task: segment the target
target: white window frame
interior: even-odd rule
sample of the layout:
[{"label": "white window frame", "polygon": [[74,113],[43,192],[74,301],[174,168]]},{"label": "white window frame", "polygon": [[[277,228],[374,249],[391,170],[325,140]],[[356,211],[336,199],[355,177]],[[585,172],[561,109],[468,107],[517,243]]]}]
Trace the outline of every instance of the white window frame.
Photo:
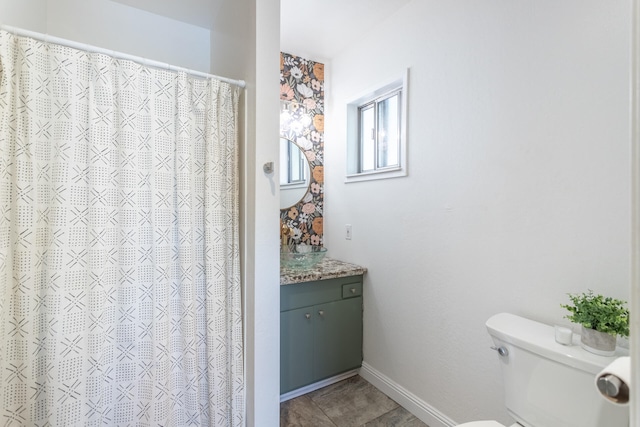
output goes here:
[{"label": "white window frame", "polygon": [[[367,91],[366,93],[347,103],[347,172],[345,182],[347,183],[407,176],[407,126],[408,104],[408,68],[402,76],[379,85],[375,89]],[[400,91],[400,105],[399,132],[400,136],[399,147],[399,165],[365,172],[360,171],[361,160],[359,156],[361,152],[359,134],[360,119],[359,108],[394,91]]]}]

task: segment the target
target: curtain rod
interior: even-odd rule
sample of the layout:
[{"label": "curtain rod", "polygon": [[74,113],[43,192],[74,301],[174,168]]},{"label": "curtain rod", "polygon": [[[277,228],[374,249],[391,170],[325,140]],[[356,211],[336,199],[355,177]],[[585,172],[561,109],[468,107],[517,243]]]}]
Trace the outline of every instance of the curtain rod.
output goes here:
[{"label": "curtain rod", "polygon": [[108,55],[118,59],[128,60],[151,67],[161,69],[165,69],[178,72],[183,72],[197,77],[208,78],[213,78],[243,88],[247,87],[244,80],[236,80],[172,65],[128,54],[68,40],[48,35],[5,25],[0,25],[0,29],[15,35],[27,37],[48,43],[53,43],[80,50]]}]

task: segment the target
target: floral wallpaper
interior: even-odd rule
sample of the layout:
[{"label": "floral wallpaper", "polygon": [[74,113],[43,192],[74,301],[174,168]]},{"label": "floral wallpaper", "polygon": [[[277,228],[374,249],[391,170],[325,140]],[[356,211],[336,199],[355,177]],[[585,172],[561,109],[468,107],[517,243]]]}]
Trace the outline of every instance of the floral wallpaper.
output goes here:
[{"label": "floral wallpaper", "polygon": [[290,208],[281,210],[281,222],[292,230],[292,243],[304,243],[316,246],[323,246],[323,240],[324,150],[324,64],[281,52],[280,59],[280,98],[288,114],[281,114],[280,128],[281,136],[291,140],[302,148],[310,164],[311,179],[310,188],[302,201]]}]

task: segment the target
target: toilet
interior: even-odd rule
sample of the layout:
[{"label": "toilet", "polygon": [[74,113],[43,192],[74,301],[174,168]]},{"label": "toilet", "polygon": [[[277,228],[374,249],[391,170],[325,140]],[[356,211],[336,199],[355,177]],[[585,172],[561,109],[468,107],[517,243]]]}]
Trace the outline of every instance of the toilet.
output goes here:
[{"label": "toilet", "polygon": [[[574,337],[573,345],[564,346],[556,342],[553,327],[508,313],[493,315],[485,324],[494,344],[493,348],[501,365],[506,409],[517,422],[509,427],[627,427],[630,423],[628,406],[615,405],[605,400],[599,393],[595,385],[595,376],[618,356],[628,356],[628,350],[618,349],[615,357],[600,356],[587,352],[579,346],[579,337]],[[496,421],[475,421],[462,424],[457,427],[507,427]]]}]

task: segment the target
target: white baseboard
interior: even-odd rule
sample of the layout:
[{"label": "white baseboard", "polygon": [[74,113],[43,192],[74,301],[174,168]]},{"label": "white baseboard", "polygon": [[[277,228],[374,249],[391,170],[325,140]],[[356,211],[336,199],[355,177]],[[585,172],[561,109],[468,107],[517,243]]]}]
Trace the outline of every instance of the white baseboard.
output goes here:
[{"label": "white baseboard", "polygon": [[343,380],[354,376],[359,373],[359,369],[355,369],[320,381],[280,395],[280,401],[281,403],[327,386]]},{"label": "white baseboard", "polygon": [[457,425],[454,421],[395,382],[369,365],[364,361],[359,372],[362,377],[410,412],[422,421],[432,427],[453,427]]}]

